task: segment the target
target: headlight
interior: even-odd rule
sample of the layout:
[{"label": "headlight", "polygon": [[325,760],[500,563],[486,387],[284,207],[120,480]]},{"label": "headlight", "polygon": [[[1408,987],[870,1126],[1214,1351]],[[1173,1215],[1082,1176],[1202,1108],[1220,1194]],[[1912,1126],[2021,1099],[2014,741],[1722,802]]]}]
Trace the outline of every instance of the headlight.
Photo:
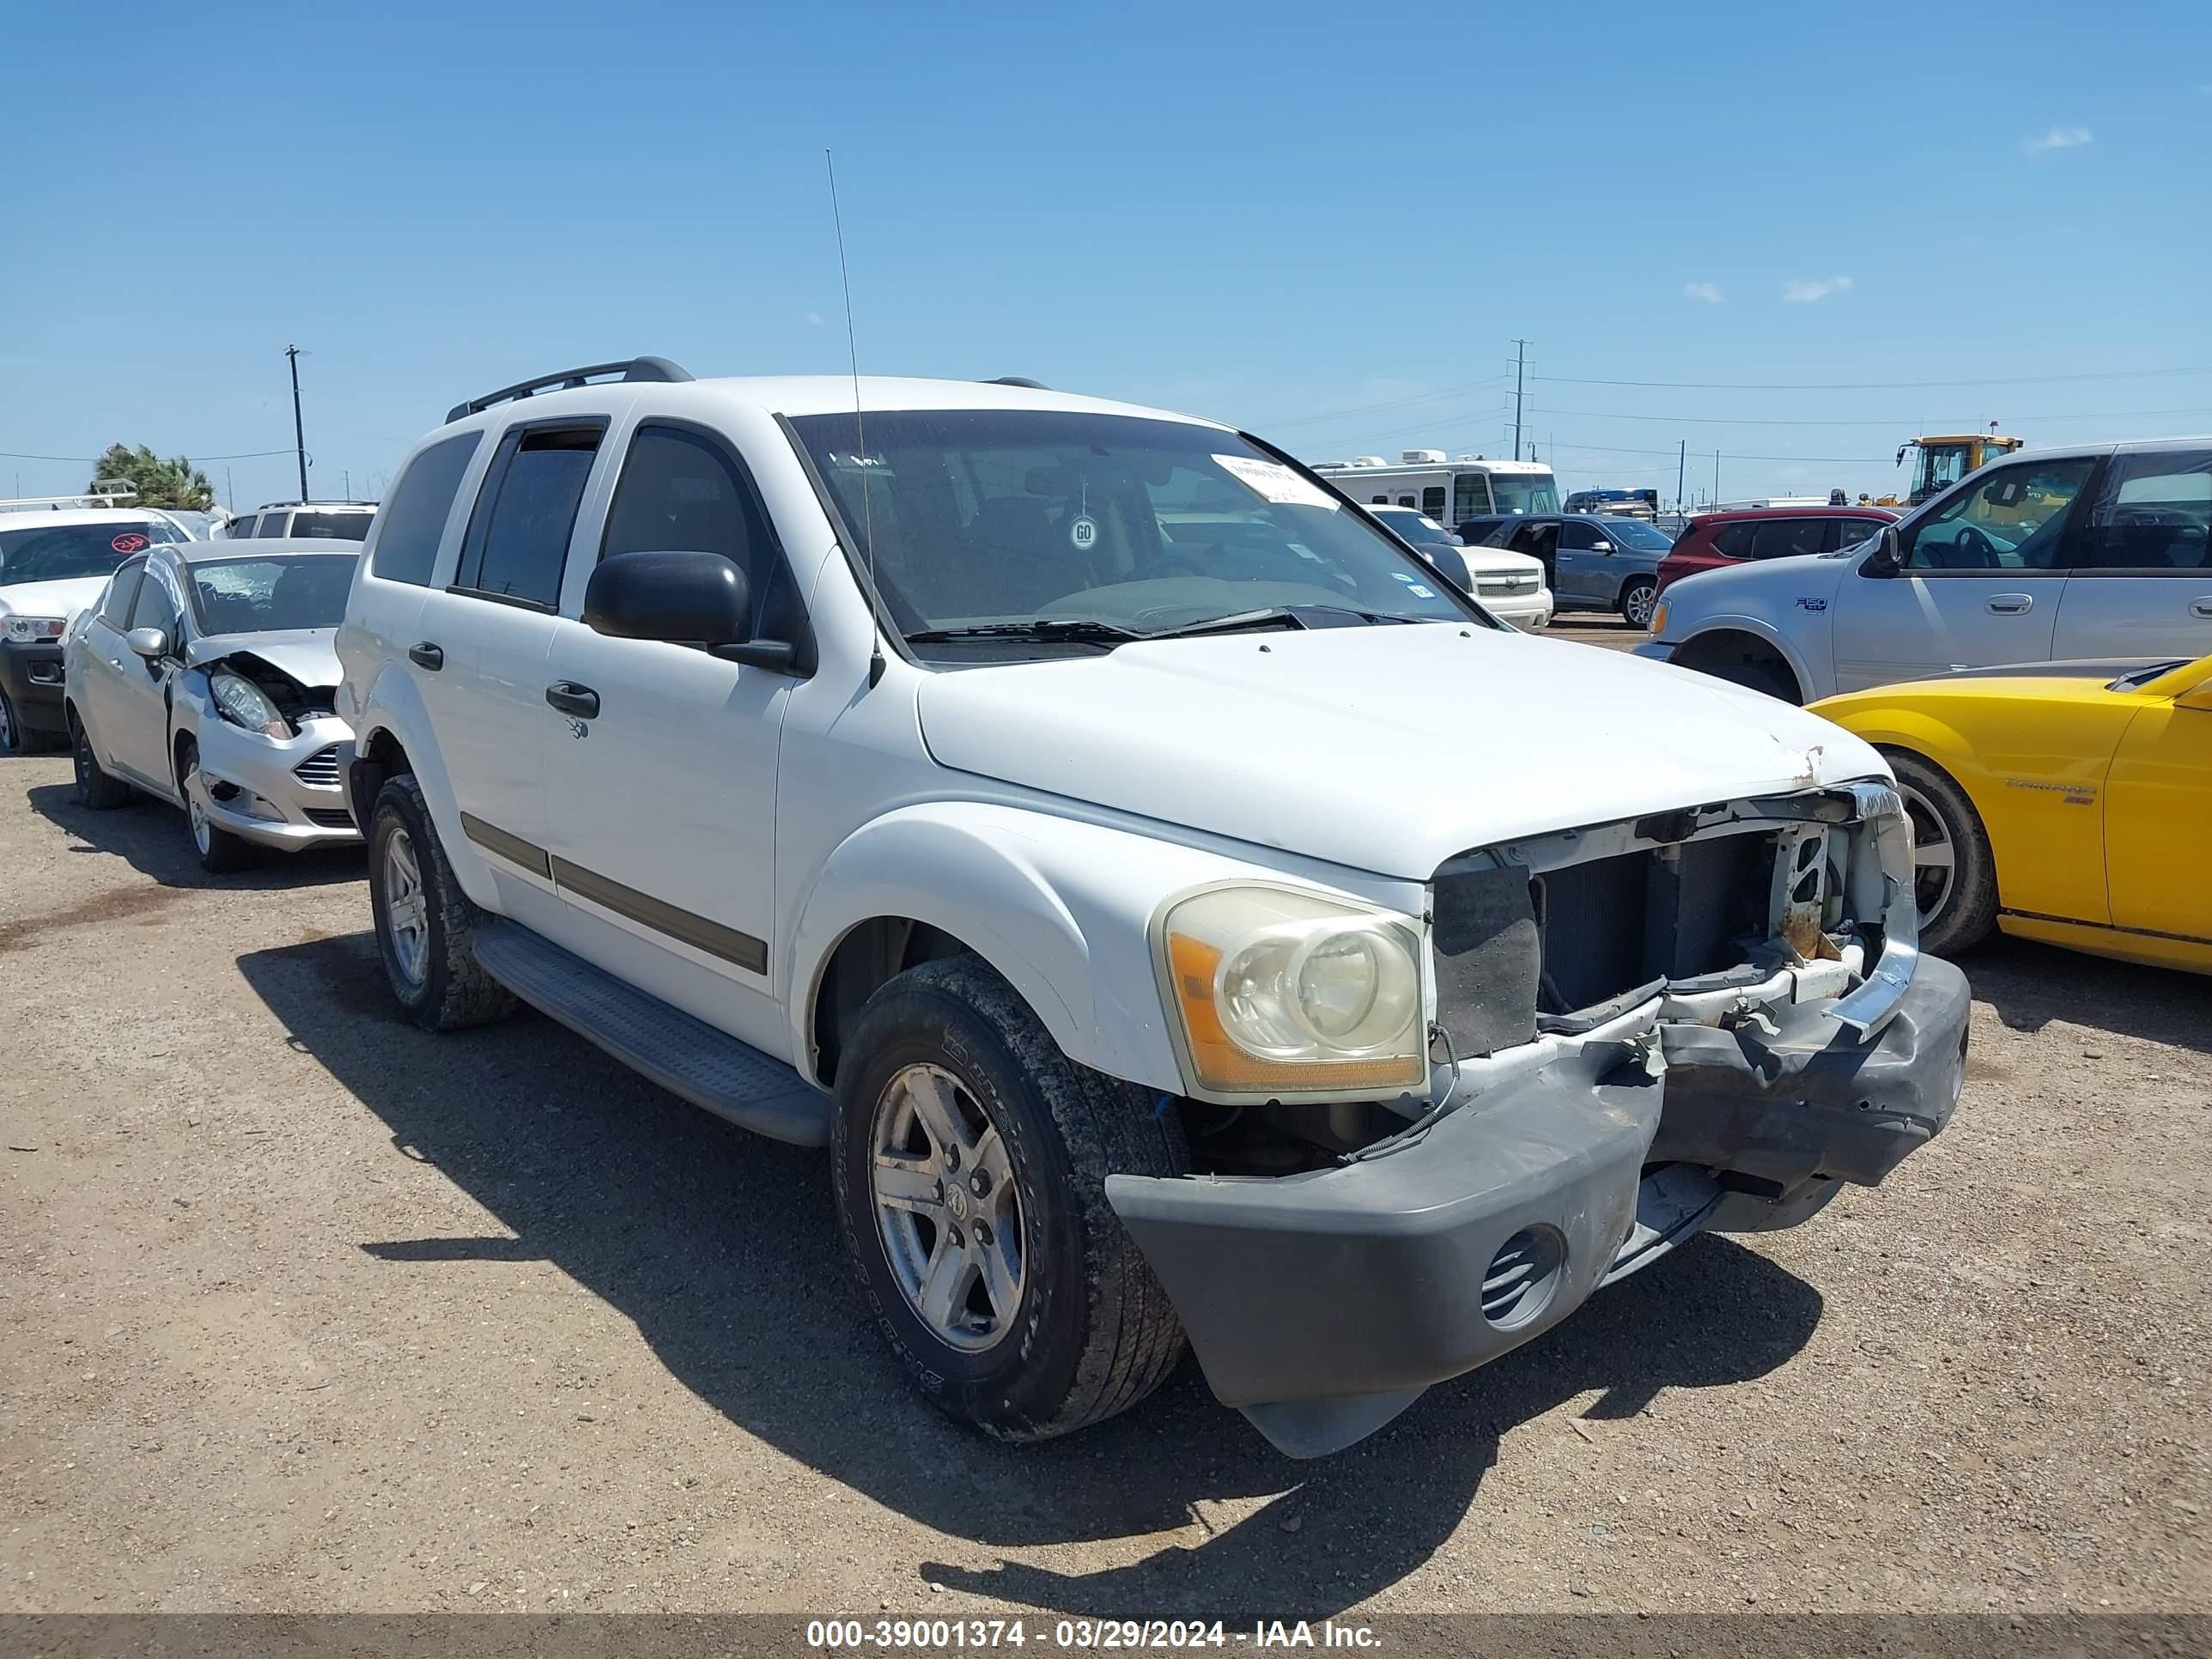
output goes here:
[{"label": "headlight", "polygon": [[1668,601],[1662,598],[1655,606],[1649,625],[1649,633],[1655,638],[1663,635],[1667,623],[1670,606]]},{"label": "headlight", "polygon": [[210,678],[210,694],[222,716],[234,724],[279,739],[295,736],[292,727],[265,694],[248,680],[231,672],[217,672]]},{"label": "headlight", "polygon": [[1169,1006],[1178,1019],[1189,1072],[1198,1089],[1217,1094],[1269,1097],[1374,1095],[1419,1088],[1427,1080],[1421,933],[1411,918],[1275,886],[1241,885],[1206,890],[1175,902],[1162,914],[1159,943]]},{"label": "headlight", "polygon": [[61,638],[66,628],[66,618],[30,616],[10,616],[5,618],[6,637],[12,643],[28,643],[49,641]]}]

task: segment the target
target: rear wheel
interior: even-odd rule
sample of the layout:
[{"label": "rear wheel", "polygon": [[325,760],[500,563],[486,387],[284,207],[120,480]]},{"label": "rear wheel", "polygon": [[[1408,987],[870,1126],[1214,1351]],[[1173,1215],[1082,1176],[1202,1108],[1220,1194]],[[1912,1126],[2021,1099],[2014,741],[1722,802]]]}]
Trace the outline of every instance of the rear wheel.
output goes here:
[{"label": "rear wheel", "polygon": [[193,842],[203,868],[211,874],[228,874],[250,866],[258,860],[259,850],[254,844],[223,829],[213,821],[209,810],[210,796],[207,785],[199,769],[196,746],[187,743],[180,757],[181,786]]},{"label": "rear wheel", "polygon": [[1649,629],[1656,603],[1656,584],[1651,578],[1636,578],[1630,580],[1621,590],[1619,599],[1619,610],[1625,620],[1638,628]]},{"label": "rear wheel", "polygon": [[514,996],[481,969],[473,954],[473,937],[485,918],[460,888],[437,836],[419,786],[411,774],[388,778],[375,799],[368,835],[370,897],[380,952],[392,993],[414,1023],[433,1031],[453,1030],[494,1021],[513,1010]]},{"label": "rear wheel", "polygon": [[106,773],[98,762],[80,718],[71,708],[68,716],[74,766],[76,797],[79,805],[95,811],[111,810],[129,805],[133,793],[130,786]]},{"label": "rear wheel", "polygon": [[1919,945],[1931,955],[1947,956],[1979,944],[1993,928],[1998,902],[1993,855],[1980,817],[1963,790],[1941,769],[1910,751],[1884,750],[1894,769],[1913,831],[1916,902],[1919,915]]},{"label": "rear wheel", "polygon": [[871,998],[843,1054],[831,1146],[840,1225],[881,1330],[924,1392],[945,1412],[1006,1439],[1037,1439],[1070,1432],[1128,1408],[1164,1381],[1182,1352],[1182,1330],[1166,1296],[1105,1200],[1108,1172],[1163,1176],[1188,1167],[1178,1125],[1133,1089],[1068,1061],[1013,989],[975,957],[931,962],[894,978]]}]

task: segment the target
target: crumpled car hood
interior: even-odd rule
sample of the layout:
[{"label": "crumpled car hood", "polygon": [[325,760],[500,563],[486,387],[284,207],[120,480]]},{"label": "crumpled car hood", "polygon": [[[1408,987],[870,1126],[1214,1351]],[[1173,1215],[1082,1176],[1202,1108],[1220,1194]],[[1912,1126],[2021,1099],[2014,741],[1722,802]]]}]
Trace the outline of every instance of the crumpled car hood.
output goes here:
[{"label": "crumpled car hood", "polygon": [[336,629],[303,629],[210,635],[191,641],[186,653],[189,665],[198,666],[237,653],[251,654],[286,675],[305,689],[316,690],[336,687],[342,674],[334,644]]},{"label": "crumpled car hood", "polygon": [[1753,691],[1621,653],[1483,628],[1424,624],[1263,633],[1125,645],[1102,655],[932,672],[918,693],[921,730],[933,756],[948,768],[1379,874],[1423,880],[1452,854],[1498,842],[1693,805],[1887,774],[1872,747],[1822,719]]}]

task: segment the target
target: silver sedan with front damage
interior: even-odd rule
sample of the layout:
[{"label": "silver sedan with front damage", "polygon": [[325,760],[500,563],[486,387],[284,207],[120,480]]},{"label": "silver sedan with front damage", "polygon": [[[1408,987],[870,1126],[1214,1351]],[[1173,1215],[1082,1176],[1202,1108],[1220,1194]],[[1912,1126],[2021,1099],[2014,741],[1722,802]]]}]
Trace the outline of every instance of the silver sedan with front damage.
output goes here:
[{"label": "silver sedan with front damage", "polygon": [[265,847],[288,849],[360,841],[340,784],[341,752],[353,733],[331,710],[339,668],[332,644],[358,558],[358,549],[326,541],[267,540],[246,544],[223,540],[155,547],[121,565],[96,603],[71,620],[63,649],[67,718],[80,803],[95,810],[123,805],[140,791],[185,808],[202,866],[216,873],[242,867]]}]

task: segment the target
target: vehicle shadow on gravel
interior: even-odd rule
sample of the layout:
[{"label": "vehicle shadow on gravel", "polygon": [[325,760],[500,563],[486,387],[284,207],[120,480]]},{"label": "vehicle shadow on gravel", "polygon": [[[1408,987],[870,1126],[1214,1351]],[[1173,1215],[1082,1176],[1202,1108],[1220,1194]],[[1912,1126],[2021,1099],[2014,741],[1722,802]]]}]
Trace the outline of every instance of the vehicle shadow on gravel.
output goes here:
[{"label": "vehicle shadow on gravel", "polygon": [[2212,1054],[2212,982],[2203,975],[2111,960],[1999,935],[1960,958],[1976,1000],[1990,1003],[2008,1029],[2033,1035],[2056,1019],[2094,1030]]},{"label": "vehicle shadow on gravel", "polygon": [[256,890],[292,889],[363,879],[365,873],[364,854],[359,847],[319,848],[298,853],[270,850],[252,866],[229,875],[210,875],[200,866],[184,811],[143,795],[125,807],[97,812],[78,805],[71,783],[33,787],[26,793],[31,808],[71,836],[73,852],[121,857],[135,871],[166,886]]},{"label": "vehicle shadow on gravel", "polygon": [[[1598,1297],[1556,1331],[1476,1374],[1434,1389],[1401,1419],[1350,1452],[1310,1464],[1286,1461],[1211,1396],[1193,1363],[1138,1409],[1085,1434],[1036,1446],[1005,1446],[959,1427],[924,1406],[871,1328],[836,1235],[823,1155],[753,1138],[659,1091],[551,1022],[527,1013],[480,1032],[434,1037],[401,1021],[391,1002],[371,935],[362,933],[248,954],[237,965],[294,1038],[387,1126],[399,1151],[434,1165],[515,1237],[360,1241],[368,1255],[397,1262],[546,1260],[631,1320],[676,1381],[745,1432],[884,1506],[1001,1558],[991,1569],[922,1563],[922,1579],[1055,1613],[1115,1617],[1321,1618],[1374,1595],[1421,1567],[1465,1519],[1505,1431],[1595,1390],[1590,1419],[1627,1418],[1669,1389],[1722,1386],[1764,1375],[1800,1352],[1823,1310],[1818,1291],[1762,1256],[1723,1238],[1702,1239]],[[1021,1559],[1065,1546],[1113,1564],[1085,1572]]]}]

